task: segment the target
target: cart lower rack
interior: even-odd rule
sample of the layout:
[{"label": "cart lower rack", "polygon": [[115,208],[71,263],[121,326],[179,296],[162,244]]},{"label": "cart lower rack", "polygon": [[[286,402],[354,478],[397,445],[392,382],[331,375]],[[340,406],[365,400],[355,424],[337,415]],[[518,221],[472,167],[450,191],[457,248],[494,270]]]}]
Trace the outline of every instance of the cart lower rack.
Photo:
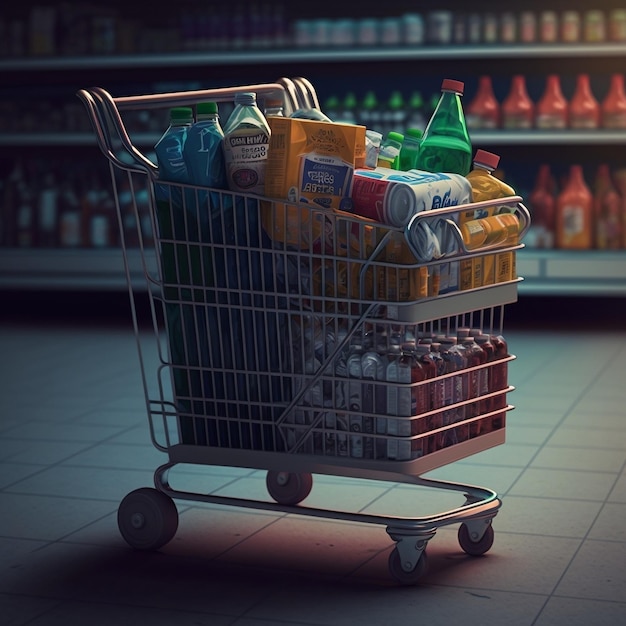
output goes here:
[{"label": "cart lower rack", "polygon": [[[280,94],[292,110],[306,104],[311,88],[304,82],[283,79],[275,84],[114,99],[102,89],[80,90],[101,147],[110,162],[152,442],[169,460],[155,471],[155,487],[134,490],[119,504],[119,531],[132,547],[156,550],[174,537],[179,522],[175,498],[382,525],[396,545],[388,557],[391,576],[402,584],[413,584],[426,572],[426,546],[440,526],[459,523],[459,543],[466,553],[479,556],[491,548],[494,538],[492,522],[502,503],[491,489],[421,477],[426,472],[504,443],[508,392],[508,364],[512,359],[502,335],[504,306],[517,300],[517,279],[513,269],[506,280],[470,289],[433,290],[433,277],[459,275],[465,264],[483,259],[513,264],[518,242],[470,252],[461,244],[455,216],[478,205],[451,207],[417,215],[406,229],[393,228],[344,212],[158,180],[157,168],[132,144],[121,116],[127,110],[161,108],[206,100],[229,101],[238,90],[253,90],[260,96]],[[301,504],[312,490],[314,473],[390,481],[461,493],[460,506],[435,515],[403,517],[313,508]],[[267,470],[268,499],[245,499],[172,489],[169,480],[170,469],[180,464],[219,465]],[[446,231],[453,244],[445,257],[420,262],[411,256],[403,263],[388,260],[390,245],[409,249],[410,230],[422,227],[425,219]],[[143,259],[144,285],[137,285],[128,267],[128,222],[135,224],[134,238]],[[148,339],[137,318],[135,300],[138,294],[149,297],[151,328]],[[519,197],[498,200],[497,208],[518,214],[525,232],[529,219]],[[155,355],[155,377],[147,374],[146,344]]]}]

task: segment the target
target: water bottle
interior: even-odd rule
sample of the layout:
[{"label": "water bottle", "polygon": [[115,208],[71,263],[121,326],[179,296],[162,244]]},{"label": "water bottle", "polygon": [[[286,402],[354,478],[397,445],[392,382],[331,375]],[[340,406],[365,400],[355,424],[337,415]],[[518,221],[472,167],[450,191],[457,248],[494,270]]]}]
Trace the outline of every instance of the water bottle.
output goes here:
[{"label": "water bottle", "polygon": [[230,190],[238,192],[264,195],[265,175],[271,131],[264,115],[257,105],[255,92],[240,92],[235,95],[235,106],[224,127],[224,156],[226,168],[227,183]]},{"label": "water bottle", "polygon": [[464,176],[468,174],[471,167],[472,153],[472,146],[467,129],[461,98],[464,88],[464,82],[450,79],[444,79],[441,89],[441,95],[434,111],[424,132],[417,161],[416,168],[432,172],[454,172]]},{"label": "water bottle", "polygon": [[223,189],[227,188],[222,144],[224,136],[223,131],[219,122],[218,105],[214,102],[205,102],[197,104],[197,120],[188,131],[187,137],[183,150],[183,155],[188,171],[189,182],[196,185]]},{"label": "water bottle", "polygon": [[[184,146],[193,121],[193,110],[189,107],[175,107],[170,110],[170,125],[155,146],[155,150],[159,172],[159,178],[165,181],[181,183],[189,183],[189,177],[188,168],[183,155]],[[157,200],[170,201],[170,189],[167,185],[156,184],[156,190]],[[178,198],[171,199],[180,202],[180,194],[177,194]]]}]

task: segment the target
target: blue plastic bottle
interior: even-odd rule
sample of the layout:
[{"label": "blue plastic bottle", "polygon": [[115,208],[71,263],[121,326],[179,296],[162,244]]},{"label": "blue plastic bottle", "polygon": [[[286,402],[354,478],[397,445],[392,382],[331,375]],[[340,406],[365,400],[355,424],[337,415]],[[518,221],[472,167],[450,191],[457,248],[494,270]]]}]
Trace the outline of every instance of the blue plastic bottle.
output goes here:
[{"label": "blue plastic bottle", "polygon": [[[189,130],[193,122],[193,110],[189,107],[175,107],[170,110],[170,125],[156,144],[155,149],[159,171],[159,178],[164,181],[182,183],[189,183],[188,169],[183,156],[183,151]],[[167,185],[156,184],[157,200],[165,200],[170,201],[170,189],[173,193],[175,189]],[[172,197],[171,201],[177,200]]]},{"label": "blue plastic bottle", "polygon": [[198,103],[196,110],[197,120],[189,129],[183,149],[184,160],[188,170],[188,179],[191,184],[221,189],[227,189],[223,150],[224,134],[219,121],[218,106],[215,102]]}]

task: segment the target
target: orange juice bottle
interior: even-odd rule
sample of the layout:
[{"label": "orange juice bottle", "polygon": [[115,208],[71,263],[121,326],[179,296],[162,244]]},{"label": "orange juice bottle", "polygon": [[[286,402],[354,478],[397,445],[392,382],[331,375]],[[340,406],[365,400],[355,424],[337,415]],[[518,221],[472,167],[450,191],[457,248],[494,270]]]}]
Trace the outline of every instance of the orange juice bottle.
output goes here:
[{"label": "orange juice bottle", "polygon": [[582,166],[574,164],[570,166],[570,172],[566,185],[557,197],[556,210],[556,240],[558,248],[567,249],[588,249],[592,247],[593,239],[593,196],[585,181]]},{"label": "orange juice bottle", "polygon": [[[511,186],[493,175],[499,164],[500,156],[479,148],[474,156],[473,169],[466,175],[472,186],[472,198],[474,202],[479,202],[499,198],[515,196],[516,192]],[[491,253],[481,257],[476,257],[462,261],[460,269],[462,289],[474,288],[511,279],[511,269],[513,265],[512,251],[507,253]],[[464,212],[459,217],[459,222],[461,227],[468,222],[493,215],[493,209],[481,210],[478,216],[475,211]]]}]

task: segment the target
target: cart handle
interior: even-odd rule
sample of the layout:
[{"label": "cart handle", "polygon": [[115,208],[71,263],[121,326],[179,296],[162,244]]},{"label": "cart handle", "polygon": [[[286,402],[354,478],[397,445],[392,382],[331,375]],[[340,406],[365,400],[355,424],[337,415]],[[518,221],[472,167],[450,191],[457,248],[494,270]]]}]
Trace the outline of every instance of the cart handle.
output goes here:
[{"label": "cart handle", "polygon": [[[294,110],[300,106],[296,88],[290,79],[281,79],[281,82],[212,89],[121,97],[113,97],[103,88],[96,87],[78,90],[77,95],[86,107],[89,118],[96,135],[98,145],[106,157],[119,168],[128,171],[146,173],[153,178],[157,178],[158,170],[156,165],[133,145],[120,115],[120,111],[181,106],[189,106],[208,100],[219,102],[232,101],[237,93],[244,91],[252,91],[258,94],[281,94],[288,110]],[[113,142],[119,142],[132,163],[121,161],[114,148]]]},{"label": "cart handle", "polygon": [[[427,224],[440,218],[448,227],[445,231],[453,237],[460,250],[453,255],[466,254],[471,254],[503,248],[503,242],[498,242],[475,249],[468,249],[463,239],[462,233],[458,224],[451,216],[458,214],[466,210],[477,210],[503,206],[515,207],[515,214],[520,223],[520,229],[518,235],[519,242],[523,239],[531,225],[531,216],[529,211],[522,201],[520,195],[501,198],[425,211],[414,214],[405,228],[406,239],[413,254],[419,259],[423,252],[416,248],[416,239],[410,234],[423,223]],[[449,248],[447,240],[441,247],[443,251]],[[444,252],[440,258],[448,256]]]}]

